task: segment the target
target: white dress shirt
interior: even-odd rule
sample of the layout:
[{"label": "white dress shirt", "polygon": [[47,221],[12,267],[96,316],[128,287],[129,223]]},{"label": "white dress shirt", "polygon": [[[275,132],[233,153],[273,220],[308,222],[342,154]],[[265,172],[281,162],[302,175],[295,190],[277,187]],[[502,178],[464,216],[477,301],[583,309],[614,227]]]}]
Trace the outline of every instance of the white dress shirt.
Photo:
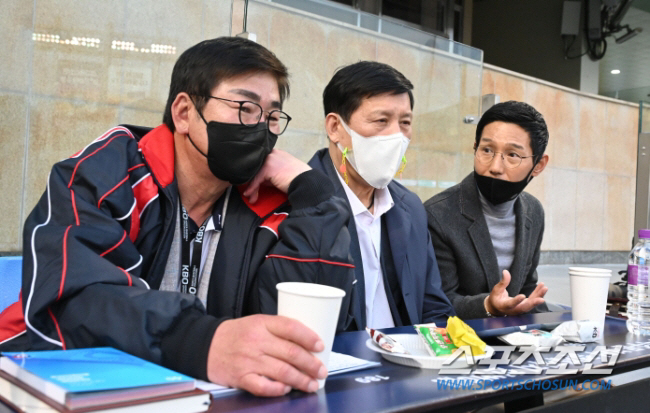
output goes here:
[{"label": "white dress shirt", "polygon": [[351,189],[347,185],[341,176],[337,174],[345,191],[354,217],[362,260],[365,285],[366,320],[367,326],[373,329],[395,327],[385,289],[383,273],[381,265],[381,216],[393,207],[394,203],[388,188],[374,190],[374,214],[370,212]]}]

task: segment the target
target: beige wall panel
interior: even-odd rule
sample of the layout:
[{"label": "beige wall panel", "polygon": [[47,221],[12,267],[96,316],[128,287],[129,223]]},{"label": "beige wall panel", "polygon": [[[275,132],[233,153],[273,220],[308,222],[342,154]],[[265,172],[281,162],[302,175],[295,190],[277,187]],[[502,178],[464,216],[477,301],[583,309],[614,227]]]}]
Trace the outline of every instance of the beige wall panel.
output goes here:
[{"label": "beige wall panel", "polygon": [[[579,147],[579,126],[580,122],[579,107],[579,96],[558,91],[555,94],[555,111],[547,120],[549,131],[549,148],[552,150],[546,150],[554,157],[553,164],[555,167],[575,169],[577,167]],[[548,116],[542,112],[545,117]],[[551,145],[551,138],[553,142]]]},{"label": "beige wall panel", "polygon": [[269,10],[269,18],[271,23],[270,48],[289,69],[291,76],[291,96],[283,108],[293,119],[289,127],[293,129],[305,129],[315,132],[320,131],[322,127],[322,91],[327,81],[325,71],[326,35],[327,25],[318,21],[276,10]]},{"label": "beige wall panel", "polygon": [[47,99],[34,99],[31,104],[30,111],[30,138],[28,152],[26,186],[24,197],[26,212],[30,211],[40,197],[46,186],[47,177],[53,164],[72,155],[83,148],[110,128],[117,125],[118,113],[117,108],[94,104],[74,103],[67,101]]},{"label": "beige wall panel", "polygon": [[549,249],[554,250],[571,250],[575,249],[576,207],[577,172],[569,170],[554,168],[552,175],[552,187],[547,195],[548,205],[545,205],[546,217],[546,224],[551,230],[551,236]]},{"label": "beige wall panel", "polygon": [[421,60],[422,69],[421,75],[418,79],[420,83],[415,85],[418,98],[422,101],[421,111],[425,113],[430,111],[448,107],[459,102],[462,84],[461,77],[463,69],[463,64],[454,59],[441,54],[432,54],[426,53]]},{"label": "beige wall panel", "polygon": [[[461,79],[460,102],[460,114],[462,118],[468,115],[480,116],[479,110],[481,98],[480,94],[481,67],[476,65],[462,64],[461,67],[462,75]],[[474,155],[473,146],[475,139],[475,133],[476,129],[475,125],[467,124],[459,122],[459,133],[458,137],[460,145],[460,153]]]},{"label": "beige wall panel", "polygon": [[416,101],[415,110],[416,115],[414,133],[416,140],[414,144],[418,149],[422,149],[447,152],[459,152],[461,148],[459,137],[459,127],[470,127],[461,123],[465,114],[461,114],[459,104],[460,100],[461,72],[461,66],[459,62],[444,56],[434,54],[424,56],[422,60],[422,76],[420,80],[420,87],[415,90]]},{"label": "beige wall panel", "polygon": [[470,154],[461,154],[459,157],[459,171],[457,177],[457,181],[460,182],[467,175],[474,170],[474,153]]},{"label": "beige wall panel", "polygon": [[[203,20],[202,24],[203,28],[203,38],[208,39],[224,36],[229,36],[231,28],[231,0],[225,0],[217,1],[209,0],[203,0]],[[249,25],[250,23],[250,14],[249,16]],[[261,43],[260,39],[257,40]]]},{"label": "beige wall panel", "polygon": [[128,108],[126,108],[121,111],[119,122],[121,124],[126,124],[149,127],[156,127],[162,124],[163,111],[150,111]]},{"label": "beige wall panel", "polygon": [[[34,33],[46,35],[58,36],[58,42],[35,41],[33,49],[34,60],[33,71],[33,93],[38,94],[98,102],[119,103],[116,99],[111,100],[107,93],[110,67],[116,64],[112,59],[121,57],[119,52],[111,49],[112,40],[123,40],[125,21],[125,8],[124,1],[117,0],[78,2],[73,3],[63,0],[44,0],[37,3],[34,15]],[[87,42],[83,46],[83,38],[99,40],[99,42]],[[98,47],[87,47],[92,44]]]},{"label": "beige wall panel", "polygon": [[470,156],[472,159],[474,156],[474,151],[473,147],[475,142],[476,125],[470,124],[459,123],[458,128],[459,153],[465,155]]},{"label": "beige wall panel", "polygon": [[[243,20],[245,5],[245,0],[232,0],[232,12],[231,35],[235,35],[243,31]],[[264,10],[268,9],[265,6],[261,6],[257,4],[249,4],[249,14],[254,10],[262,9]]]},{"label": "beige wall panel", "polygon": [[288,130],[279,137],[275,147],[288,152],[304,162],[308,162],[318,149],[325,147],[325,138],[324,134],[314,133],[309,133],[301,131],[297,132]]},{"label": "beige wall panel", "polygon": [[636,177],[636,167],[638,140],[638,108],[607,102],[607,113],[605,126],[605,166],[607,173],[632,177]]},{"label": "beige wall panel", "polygon": [[108,36],[108,47],[113,37],[123,33],[124,29],[125,10],[126,2],[122,0],[95,0],[72,2],[65,0],[39,0],[36,4],[34,19],[35,31],[45,33],[60,34],[62,40],[74,36],[81,36],[100,37],[102,46],[106,46],[106,36]]},{"label": "beige wall panel", "polygon": [[23,92],[28,91],[29,73],[31,68],[30,57],[32,38],[32,19],[34,2],[28,2],[24,0],[2,0],[2,13],[0,13],[0,36],[3,40],[0,44],[0,57],[2,57],[2,65],[0,69],[0,88]]},{"label": "beige wall panel", "polygon": [[[38,95],[43,95],[63,98],[115,104],[119,103],[119,74],[121,70],[122,62],[121,53],[113,51],[105,45],[100,49],[39,42],[34,44],[34,61],[39,62],[33,66],[33,92]],[[117,76],[110,75],[117,72]],[[117,84],[110,84],[116,80]]]},{"label": "beige wall panel", "polygon": [[[459,167],[458,156],[455,154],[439,152],[428,150],[421,150],[417,152],[416,160],[417,174],[417,180],[435,181],[438,188],[441,182],[457,182],[458,171]],[[406,173],[404,178],[407,178]]]},{"label": "beige wall panel", "polygon": [[552,183],[552,169],[548,165],[542,173],[532,179],[526,187],[525,191],[536,197],[542,204],[543,206],[547,206],[547,190],[551,187]]},{"label": "beige wall panel", "polygon": [[[415,89],[421,88],[424,84],[432,81],[432,79],[427,77],[431,72],[429,71],[430,63],[426,61],[431,55],[430,53],[423,53],[412,47],[399,42],[396,42],[379,38],[377,41],[377,47],[376,60],[390,65],[399,71],[414,84]],[[417,112],[417,103],[416,105],[416,114]]]},{"label": "beige wall panel", "polygon": [[428,121],[430,115],[428,106],[429,96],[432,86],[430,75],[432,68],[432,55],[420,53],[414,48],[400,43],[379,38],[376,42],[376,60],[390,65],[402,73],[414,86],[413,92],[414,100],[412,138],[407,154],[407,159],[415,159],[413,152],[430,147],[432,141],[440,139],[443,135],[436,135],[434,127]]},{"label": "beige wall panel", "polygon": [[604,230],[602,224],[605,211],[605,199],[607,184],[607,176],[601,173],[581,172],[577,172],[576,220],[575,226],[576,236],[575,250],[604,250]]},{"label": "beige wall panel", "polygon": [[552,219],[550,208],[550,203],[547,201],[548,193],[552,187],[553,179],[553,168],[546,167],[542,173],[536,177],[526,186],[525,191],[537,198],[540,201],[545,212],[545,227],[544,236],[542,242],[542,250],[546,250],[551,249],[552,231],[551,223]]},{"label": "beige wall panel", "polygon": [[554,146],[558,143],[558,139],[555,128],[556,96],[558,92],[557,89],[531,81],[527,81],[525,85],[525,102],[531,105],[544,116],[546,122],[549,130],[549,142],[546,151],[551,159],[551,166],[555,167],[559,166],[554,157]]},{"label": "beige wall panel", "polygon": [[493,76],[495,84],[494,89],[494,93],[500,96],[500,102],[505,102],[511,100],[524,101],[525,97],[525,80],[501,73],[494,72]]},{"label": "beige wall panel", "polygon": [[604,248],[607,250],[616,250],[623,251],[630,250],[632,246],[634,212],[635,178],[620,176],[613,176],[609,175],[607,179],[607,192],[605,201],[604,224],[605,243]]},{"label": "beige wall panel", "polygon": [[[124,30],[124,41],[134,42],[136,48],[150,48],[152,44],[176,46],[177,56],[191,46],[206,38],[203,32],[204,17],[203,1],[192,1],[179,3],[175,0],[138,0],[137,2],[131,1],[125,1],[126,13],[125,17],[126,23]],[[208,26],[209,22],[205,22]]]},{"label": "beige wall panel", "polygon": [[[167,101],[172,70],[176,60],[182,51],[174,55],[126,54],[124,58],[116,61],[117,65],[109,69],[109,95],[118,94],[120,103],[129,107],[154,111],[158,110],[163,111]],[[111,104],[114,99],[110,99]]]},{"label": "beige wall panel", "polygon": [[459,124],[460,111],[458,105],[451,105],[446,107],[437,109],[433,109],[414,118],[415,125],[413,146],[419,150],[432,150],[455,153],[461,151],[461,141],[459,138],[460,128],[463,128],[464,133],[467,129],[472,129],[472,126]]},{"label": "beige wall panel", "polygon": [[0,251],[19,251],[23,248],[21,243],[22,223],[21,211],[22,205],[22,190],[25,142],[27,102],[24,95],[0,93],[0,112],[4,116],[0,126],[0,162],[2,169],[0,183],[0,194],[0,229],[4,235],[0,240]]},{"label": "beige wall panel", "polygon": [[578,157],[578,169],[585,171],[590,171],[605,172],[605,155],[606,129],[601,126],[607,117],[606,112],[607,106],[606,102],[586,97],[580,97],[580,112],[579,123],[580,139]]},{"label": "beige wall panel", "polygon": [[483,95],[488,94],[492,94],[496,93],[495,90],[495,82],[494,78],[496,73],[489,69],[484,69],[482,76],[482,83],[481,94]]},{"label": "beige wall panel", "polygon": [[481,94],[481,86],[482,66],[475,64],[461,64],[460,68],[461,72],[461,88],[460,95],[468,99],[472,98],[470,102],[465,102],[465,104],[472,106],[464,107],[464,110],[477,112],[479,107],[479,101]]},{"label": "beige wall panel", "polygon": [[[126,51],[122,53],[123,66],[113,68],[112,76],[121,80],[121,92],[120,101],[128,106],[150,110],[163,110],[167,99],[171,75],[174,63],[185,50],[203,40],[220,35],[229,35],[230,2],[226,1],[206,3],[202,2],[184,2],[181,7],[177,1],[169,0],[140,0],[126,3],[126,23],[123,41],[134,42],[136,51]],[[153,45],[162,45],[174,48],[172,53],[153,53],[154,49]]]},{"label": "beige wall panel", "polygon": [[[344,28],[334,27],[329,33],[327,38],[326,77],[328,83],[331,78],[337,69],[343,66],[358,62],[364,60],[376,61],[376,56],[377,42],[375,38],[365,34]],[[414,84],[415,88],[419,87],[415,83],[413,79],[409,79]]]}]

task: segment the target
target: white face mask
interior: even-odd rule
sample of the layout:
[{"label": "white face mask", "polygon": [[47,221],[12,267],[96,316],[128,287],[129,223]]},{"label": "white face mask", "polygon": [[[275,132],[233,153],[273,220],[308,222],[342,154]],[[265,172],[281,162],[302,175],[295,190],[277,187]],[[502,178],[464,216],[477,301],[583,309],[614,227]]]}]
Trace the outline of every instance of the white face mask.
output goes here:
[{"label": "white face mask", "polygon": [[[391,181],[399,169],[401,163],[410,141],[402,132],[389,135],[384,135],[364,137],[351,129],[339,116],[342,125],[351,138],[351,147],[346,156],[350,164],[365,181],[373,187],[378,189],[386,187]],[[344,149],[338,142],[337,146],[342,152]]]}]

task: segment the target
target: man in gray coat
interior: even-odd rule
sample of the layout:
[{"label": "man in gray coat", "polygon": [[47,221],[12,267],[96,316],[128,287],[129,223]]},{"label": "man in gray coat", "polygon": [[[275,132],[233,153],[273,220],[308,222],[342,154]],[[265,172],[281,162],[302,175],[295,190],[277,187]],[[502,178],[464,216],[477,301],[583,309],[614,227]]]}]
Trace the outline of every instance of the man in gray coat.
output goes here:
[{"label": "man in gray coat", "polygon": [[548,130],[542,115],[529,105],[521,102],[511,101],[497,104],[484,113],[476,129],[474,169],[462,182],[436,195],[424,203],[428,217],[428,224],[441,275],[443,289],[451,301],[458,316],[467,319],[548,311],[543,297],[549,288],[537,282],[536,268],[538,264],[544,227],[544,211],[539,201],[523,190],[533,177],[537,176],[544,170],[549,158],[544,152],[548,142]]}]

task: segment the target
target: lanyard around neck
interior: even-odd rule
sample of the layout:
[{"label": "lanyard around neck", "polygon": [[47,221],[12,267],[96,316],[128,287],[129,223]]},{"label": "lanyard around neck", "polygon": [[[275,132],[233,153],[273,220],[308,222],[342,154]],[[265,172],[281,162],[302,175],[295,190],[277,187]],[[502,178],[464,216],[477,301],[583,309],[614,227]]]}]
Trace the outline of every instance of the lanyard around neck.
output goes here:
[{"label": "lanyard around neck", "polygon": [[190,219],[184,206],[181,205],[182,247],[181,263],[180,282],[180,288],[182,293],[188,293],[196,295],[198,290],[198,284],[201,261],[204,233],[207,225],[212,216],[208,217],[199,228],[193,241],[190,240]]},{"label": "lanyard around neck", "polygon": [[180,280],[180,291],[183,293],[197,294],[200,275],[202,253],[205,230],[211,219],[214,219],[214,226],[216,231],[221,231],[223,218],[230,192],[230,187],[226,192],[216,203],[213,209],[213,213],[207,218],[199,228],[193,240],[190,240],[190,219],[186,209],[181,202],[181,220],[182,244]]}]

